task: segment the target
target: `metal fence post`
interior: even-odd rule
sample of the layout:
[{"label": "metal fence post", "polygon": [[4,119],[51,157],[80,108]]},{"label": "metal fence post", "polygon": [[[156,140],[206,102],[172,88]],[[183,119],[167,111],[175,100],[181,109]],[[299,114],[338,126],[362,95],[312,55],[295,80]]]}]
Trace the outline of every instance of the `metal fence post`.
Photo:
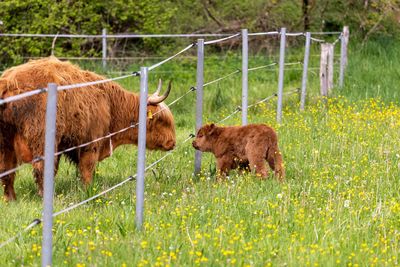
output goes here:
[{"label": "metal fence post", "polygon": [[242,29],[242,125],[247,125],[248,121],[247,119],[248,111],[248,58],[248,30],[246,29]]},{"label": "metal fence post", "polygon": [[[203,95],[204,73],[204,39],[198,39],[197,44],[197,65],[196,88],[196,134],[198,130],[202,125],[203,103]],[[195,167],[194,174],[197,175],[201,172],[201,165],[202,153],[196,149],[195,154]]]},{"label": "metal fence post", "polygon": [[136,190],[136,226],[138,230],[141,230],[143,222],[144,204],[145,169],[146,143],[146,132],[147,110],[148,84],[148,67],[140,67],[140,93],[139,116],[139,122],[138,145],[137,175],[136,179],[137,183]]},{"label": "metal fence post", "polygon": [[349,28],[348,26],[344,26],[341,38],[341,53],[340,62],[339,81],[339,87],[343,87],[344,81],[344,74],[347,64],[347,50],[349,35]]},{"label": "metal fence post", "polygon": [[279,70],[278,90],[277,111],[277,122],[281,124],[282,114],[282,103],[283,93],[284,73],[285,56],[286,36],[286,28],[281,28],[280,37],[280,49]]},{"label": "metal fence post", "polygon": [[302,82],[301,93],[300,110],[303,111],[304,111],[305,106],[306,92],[308,71],[308,67],[310,48],[311,34],[310,32],[306,32],[305,51],[304,58],[303,69]]},{"label": "metal fence post", "polygon": [[53,215],[53,205],[54,183],[54,172],[55,146],[56,126],[57,104],[57,85],[54,83],[49,83],[48,88],[46,118],[45,148],[44,177],[43,217],[43,230],[42,253],[42,267],[52,266],[52,237]]},{"label": "metal fence post", "polygon": [[106,61],[107,55],[107,29],[105,28],[103,28],[102,33],[102,64],[103,68],[106,68],[107,64],[107,59]]}]

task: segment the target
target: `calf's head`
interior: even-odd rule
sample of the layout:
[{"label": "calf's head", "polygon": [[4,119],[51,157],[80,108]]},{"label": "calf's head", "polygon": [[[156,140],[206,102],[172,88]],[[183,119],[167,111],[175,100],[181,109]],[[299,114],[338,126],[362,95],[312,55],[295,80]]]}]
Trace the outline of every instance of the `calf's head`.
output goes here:
[{"label": "calf's head", "polygon": [[217,135],[218,131],[218,127],[214,124],[208,124],[203,126],[198,130],[198,131],[194,141],[193,140],[192,145],[194,148],[203,152],[211,152],[214,144],[214,141]]},{"label": "calf's head", "polygon": [[159,94],[162,84],[160,79],[158,88],[155,93],[148,97],[148,105],[147,124],[146,147],[152,150],[162,150],[167,151],[171,150],[175,147],[176,139],[175,131],[174,120],[173,116],[170,110],[166,104],[162,102],[167,98],[171,89],[171,83],[170,81],[166,92],[160,97]]}]

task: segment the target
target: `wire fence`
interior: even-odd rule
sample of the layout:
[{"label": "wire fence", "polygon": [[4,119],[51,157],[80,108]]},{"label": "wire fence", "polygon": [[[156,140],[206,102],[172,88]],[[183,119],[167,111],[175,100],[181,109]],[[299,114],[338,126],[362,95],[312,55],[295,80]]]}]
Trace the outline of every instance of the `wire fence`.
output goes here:
[{"label": "wire fence", "polygon": [[[92,57],[94,56],[86,57],[78,56],[59,57],[60,59],[75,60],[99,60],[103,61],[103,66],[107,65],[106,61],[119,60],[135,60],[144,58],[142,57],[129,57],[125,56],[121,57],[112,56],[108,56],[107,51],[107,39],[131,39],[154,38],[200,38],[219,37],[222,39],[211,40],[206,42],[205,45],[224,42],[223,41],[239,37],[242,33],[223,33],[185,34],[117,34],[108,34],[106,29],[103,29],[103,34],[95,34],[91,35],[81,34],[37,34],[15,33],[0,33],[0,37],[25,38],[53,38],[53,43],[57,38],[76,39],[102,39],[102,56]],[[248,36],[253,37],[262,36],[260,37],[277,36],[281,35],[281,31],[271,31],[267,32],[263,32],[249,33]],[[322,35],[339,35],[343,32],[311,32],[311,35],[321,36]],[[286,36],[291,37],[302,37],[306,35],[306,32],[294,32],[292,33],[286,33]],[[322,42],[326,42],[328,41],[316,38],[313,37],[314,41]],[[25,59],[30,59],[41,58],[43,57],[22,57]],[[154,59],[159,59],[163,57],[151,57]]]},{"label": "wire fence", "polygon": [[[198,41],[187,46],[175,54],[149,67],[117,77],[95,81],[60,86],[56,87],[56,91],[65,91],[71,89],[98,85],[103,83],[112,82],[136,76],[141,76],[141,93],[147,94],[147,72],[155,69],[195,47],[198,49],[198,71],[197,84],[152,115],[153,116],[174,105],[192,92],[196,92],[197,97],[201,105],[203,89],[208,86],[220,82],[240,73],[242,74],[242,106],[237,108],[230,114],[217,122],[223,122],[240,112],[247,117],[247,110],[253,108],[278,96],[278,106],[281,105],[282,96],[297,93],[298,89],[283,93],[280,87],[277,92],[250,105],[247,104],[247,73],[259,70],[269,69],[275,66],[279,67],[280,75],[279,80],[283,79],[284,66],[302,65],[303,72],[302,89],[301,87],[302,99],[305,92],[305,81],[307,81],[308,59],[307,50],[311,41],[318,43],[327,43],[322,39],[311,37],[311,35],[334,35],[338,33],[339,37],[332,43],[333,47],[341,40],[341,74],[348,59],[342,55],[347,54],[347,45],[348,31],[321,33],[286,33],[286,29],[282,28],[281,31],[253,33],[248,33],[245,29],[241,33],[229,34],[218,34],[146,35],[56,35],[61,38],[130,38],[155,37],[159,38],[166,37],[221,37],[221,38],[208,41]],[[297,37],[301,36],[306,37],[306,48],[304,62],[284,62],[284,46],[281,45],[280,61],[250,68],[248,66],[248,53],[247,48],[248,36],[271,36],[274,35],[280,36],[281,44],[284,44],[285,36]],[[203,83],[204,65],[204,55],[200,57],[204,51],[204,45],[212,45],[242,36],[243,47],[242,54],[242,68],[221,76],[209,82]],[[30,229],[43,222],[47,223],[45,228],[52,225],[52,218],[73,210],[135,179],[137,180],[137,201],[144,196],[138,191],[139,181],[145,179],[139,171],[140,154],[145,153],[139,144],[138,173],[129,177],[117,184],[93,196],[50,215],[51,219],[45,216],[41,219],[35,219],[26,227],[12,237],[0,244],[1,248],[13,242]],[[133,128],[144,125],[146,120],[139,121],[117,131],[81,144],[59,151],[54,152],[50,157],[59,156],[63,154],[106,139],[110,140],[111,154],[112,150],[111,137]],[[43,93],[50,93],[49,87],[30,91],[0,99],[0,106]],[[50,252],[43,251],[42,261],[44,265],[51,264],[51,242],[45,243],[46,238],[52,240],[51,227],[50,228],[50,235],[43,230],[43,247],[48,248],[50,244]],[[144,173],[176,151],[195,135],[192,134],[173,150],[170,151],[151,164],[144,168]],[[53,38],[57,36],[50,34],[3,34],[0,37],[22,37]],[[0,179],[18,171],[22,166],[18,166],[0,173]],[[141,96],[139,118],[141,118],[141,114],[147,110],[145,100]],[[34,158],[29,164],[33,164],[48,158],[48,155],[42,155]],[[44,206],[53,205],[52,200],[46,203],[46,176],[45,179],[45,201]],[[145,139],[139,128],[139,143]],[[137,204],[137,216],[144,211]],[[140,217],[136,224],[141,225]],[[195,115],[202,117],[202,113]],[[103,54],[102,60],[106,59]]]},{"label": "wire fence", "polygon": [[[71,85],[61,86],[58,87],[58,90],[65,90],[82,87],[96,85],[103,83],[124,79],[132,76],[136,76],[140,75],[140,72],[133,72],[131,74],[109,79]],[[66,153],[78,148],[81,148],[104,139],[110,138],[115,135],[121,133],[137,126],[137,124],[135,124],[110,134],[76,146],[68,148],[62,151],[57,152],[56,156]],[[14,96],[3,99],[0,99],[0,105],[8,103],[15,101],[31,96],[42,93],[47,92],[47,88],[43,88],[24,93]],[[188,46],[174,55],[160,62],[149,67],[150,70],[160,66],[170,60],[176,57],[196,45],[197,44],[193,43]],[[215,80],[204,84],[204,87],[216,82],[218,82],[240,72],[240,69]],[[234,38],[241,34],[235,34],[224,38],[210,41],[203,44],[214,44],[218,42],[222,42],[229,39]],[[248,69],[248,71],[252,71],[273,66],[279,63],[274,62],[267,65],[251,68]],[[8,170],[0,174],[0,178],[1,178],[10,174],[17,171],[21,167],[16,167],[16,168]],[[43,160],[43,156],[38,156],[30,163],[32,164],[37,162]],[[270,32],[268,33],[256,33],[253,35],[271,35],[277,32]],[[300,62],[294,62],[292,63],[286,63],[283,65],[287,66],[299,64],[303,64]],[[195,90],[195,87],[192,87],[183,97],[187,94]],[[290,36],[300,36],[301,34],[294,33]],[[342,35],[342,33],[334,43],[335,44],[339,40]],[[173,102],[174,103],[180,99],[178,99]],[[237,112],[241,110],[236,110]]]},{"label": "wire fence", "polygon": [[[52,216],[53,218],[63,214],[65,214],[83,205],[104,195],[118,188],[131,181],[135,180],[136,176],[137,175],[133,175],[120,182],[109,188],[95,195],[61,210],[56,212]],[[38,225],[42,223],[43,219],[39,219],[37,218],[32,221],[29,225],[4,242],[0,243],[0,249],[11,243],[28,231]],[[177,146],[175,150],[167,152],[166,154],[146,167],[146,171],[151,169],[167,157],[178,150],[184,144],[188,141],[194,137],[194,135],[190,133],[189,137],[184,140],[181,145]]]}]

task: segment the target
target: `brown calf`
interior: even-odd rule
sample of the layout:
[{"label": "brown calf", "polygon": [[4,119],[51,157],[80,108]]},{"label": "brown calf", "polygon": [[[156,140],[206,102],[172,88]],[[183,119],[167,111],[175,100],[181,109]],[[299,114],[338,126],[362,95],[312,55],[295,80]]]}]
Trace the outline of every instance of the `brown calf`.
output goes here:
[{"label": "brown calf", "polygon": [[215,156],[217,160],[217,167],[220,175],[224,176],[228,174],[230,170],[247,164],[251,171],[255,171],[255,173],[265,179],[269,174],[265,163],[265,159],[280,181],[283,181],[285,174],[282,157],[278,147],[278,143],[277,136],[274,129],[264,124],[253,124],[242,126],[219,127],[214,124],[209,124],[200,128],[192,144],[194,148],[203,152],[212,152]]}]

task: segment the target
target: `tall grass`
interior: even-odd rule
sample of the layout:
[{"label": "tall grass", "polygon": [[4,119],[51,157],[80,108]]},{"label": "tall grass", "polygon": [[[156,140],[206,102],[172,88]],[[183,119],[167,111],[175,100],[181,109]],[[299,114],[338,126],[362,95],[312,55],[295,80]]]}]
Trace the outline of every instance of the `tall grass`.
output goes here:
[{"label": "tall grass", "polygon": [[[286,183],[279,184],[271,173],[269,180],[260,180],[251,174],[243,175],[233,172],[225,182],[217,183],[215,179],[215,161],[211,154],[203,154],[202,174],[199,178],[192,175],[194,152],[190,142],[182,143],[194,129],[194,92],[170,108],[176,117],[178,146],[174,152],[146,175],[145,222],[143,231],[135,231],[135,182],[129,183],[102,197],[68,213],[54,219],[54,266],[229,266],[300,266],[336,266],[340,265],[377,266],[399,264],[400,224],[400,137],[400,108],[397,104],[394,69],[379,68],[380,78],[374,72],[376,66],[395,66],[397,62],[384,54],[398,55],[396,46],[389,49],[377,44],[368,44],[364,49],[351,50],[344,90],[334,90],[335,96],[327,100],[318,98],[318,75],[310,74],[310,91],[305,112],[299,112],[298,94],[285,98],[282,124],[275,123],[275,99],[249,111],[249,122],[270,124],[277,130],[287,172]],[[121,181],[136,171],[136,147],[126,146],[116,150],[113,156],[98,164],[92,186],[87,190],[83,188],[77,176],[75,167],[63,161],[55,185],[55,212],[93,195]],[[0,240],[5,240],[28,225],[32,219],[41,217],[42,201],[36,194],[30,166],[26,166],[19,174],[15,185],[19,200],[14,203],[0,203],[3,214],[0,218]],[[240,104],[241,80],[239,74],[224,81],[205,88],[205,121],[217,121],[230,113]],[[2,266],[40,266],[41,227],[37,227],[2,249],[0,260]],[[195,85],[195,60],[186,59],[162,67],[151,74],[150,85],[153,89],[159,76],[166,80],[173,77],[174,85],[168,103]],[[249,74],[249,104],[274,93],[277,87],[277,71],[267,69]],[[209,58],[205,65],[205,80],[209,81],[240,68],[240,57],[234,54],[224,58]],[[285,91],[299,87],[302,71],[286,70]],[[267,64],[272,59],[258,56],[251,59],[250,67]],[[138,86],[137,77],[122,82],[125,87],[135,91]],[[160,158],[165,152],[147,152],[148,164]],[[227,125],[240,124],[240,113],[223,123]],[[370,54],[380,48],[378,55]],[[301,58],[300,52],[291,56]]]},{"label": "tall grass", "polygon": [[346,86],[341,94],[345,95],[351,99],[356,100],[368,98],[380,98],[387,103],[391,102],[400,103],[400,93],[399,89],[400,71],[400,55],[399,42],[389,39],[384,38],[373,42],[368,42],[362,47],[358,44],[354,44],[350,47],[349,56],[349,71],[346,78]]}]

